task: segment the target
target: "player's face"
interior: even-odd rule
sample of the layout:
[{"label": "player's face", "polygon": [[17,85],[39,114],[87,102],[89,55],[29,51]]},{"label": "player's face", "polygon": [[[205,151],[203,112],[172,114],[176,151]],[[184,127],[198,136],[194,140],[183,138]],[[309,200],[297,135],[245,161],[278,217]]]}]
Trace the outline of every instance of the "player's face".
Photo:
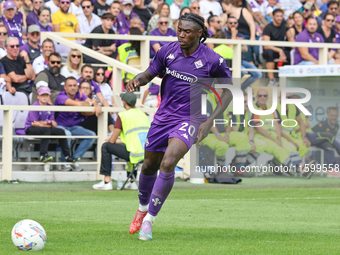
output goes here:
[{"label": "player's face", "polygon": [[337,123],[338,119],[338,111],[336,110],[330,110],[327,115],[329,122],[333,125],[335,125]]},{"label": "player's face", "polygon": [[183,49],[187,49],[191,47],[197,43],[203,31],[202,30],[198,30],[196,26],[193,22],[189,21],[181,20],[178,24],[177,35],[180,46]]}]

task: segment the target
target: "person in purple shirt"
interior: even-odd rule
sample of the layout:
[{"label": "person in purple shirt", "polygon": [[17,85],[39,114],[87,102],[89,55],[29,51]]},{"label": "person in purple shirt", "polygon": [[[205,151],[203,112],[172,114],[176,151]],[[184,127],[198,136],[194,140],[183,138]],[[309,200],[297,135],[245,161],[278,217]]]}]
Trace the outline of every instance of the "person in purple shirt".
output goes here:
[{"label": "person in purple shirt", "polygon": [[[306,47],[297,47],[295,48],[294,57],[294,65],[310,65],[319,64],[319,50],[318,48]],[[325,42],[324,41],[322,35],[316,32],[318,25],[317,26],[317,21],[315,18],[311,17],[307,19],[306,28],[297,36],[295,41],[298,42],[321,43]]]},{"label": "person in purple shirt", "polygon": [[34,24],[37,25],[39,21],[38,14],[39,9],[44,5],[44,1],[42,0],[32,0],[33,10],[27,15],[26,20],[27,27],[28,27]]},{"label": "person in purple shirt", "polygon": [[[95,110],[94,113],[98,116],[101,112],[101,107],[97,105],[97,101],[89,98],[78,90],[78,83],[74,77],[67,77],[64,87],[65,91],[60,92],[55,100],[55,105],[76,106],[95,106]],[[85,136],[95,136],[96,134],[92,131],[84,128],[79,125],[87,116],[94,115],[90,112],[59,112],[58,116],[56,119],[58,126],[56,127],[63,129],[65,132],[66,136],[78,135]],[[86,151],[91,147],[95,140],[95,138],[85,138],[80,144],[77,148],[73,155],[74,161],[79,161]],[[73,164],[71,169],[68,165],[64,166],[64,170],[69,171],[82,171],[83,169],[77,164]],[[63,154],[60,161],[65,162],[64,155]],[[70,146],[71,139],[67,139]]]},{"label": "person in purple shirt", "polygon": [[[166,16],[162,16],[164,15],[160,16],[157,25],[159,27],[150,32],[150,36],[164,36],[168,37],[171,36],[175,36],[177,35],[175,31],[170,28],[169,27],[169,18]],[[160,48],[164,45],[168,43],[169,42],[157,41],[150,41],[150,52],[151,58],[153,58]]]},{"label": "person in purple shirt", "polygon": [[[132,0],[123,0],[122,5],[122,10],[120,13],[117,17],[118,24],[119,28],[118,33],[121,34],[126,34],[129,32],[130,24],[130,20],[135,17],[139,17],[137,14],[132,11],[132,9],[134,5]],[[144,32],[145,30],[145,26],[143,22],[142,26],[143,30],[141,31]]]},{"label": "person in purple shirt", "polygon": [[216,15],[213,15],[212,11],[211,13],[210,11],[210,15],[207,21],[209,28],[208,26],[209,35],[211,36],[221,29],[222,27],[222,22],[220,17]]},{"label": "person in purple shirt", "polygon": [[[57,128],[57,123],[54,118],[54,111],[30,111],[28,114],[25,125],[25,129],[26,135],[43,135],[47,136],[52,135],[65,136],[65,133],[63,129]],[[51,105],[48,102],[51,92],[48,87],[40,87],[37,92],[37,96],[38,100],[33,103],[33,105],[47,106]],[[48,150],[48,146],[51,140],[47,138],[41,138],[40,143],[40,156],[39,161],[46,163],[50,161],[53,161],[53,157],[47,154]],[[61,148],[67,162],[72,162],[75,160],[70,155],[70,150],[66,138],[59,138],[59,145]],[[47,107],[42,107],[43,110]]]},{"label": "person in purple shirt", "polygon": [[26,51],[29,57],[31,64],[37,57],[41,56],[41,48],[38,42],[40,41],[40,27],[37,25],[31,25],[28,30],[27,37],[28,39],[27,44],[24,45],[20,47],[20,51]]},{"label": "person in purple shirt", "polygon": [[24,43],[22,36],[23,36],[22,31],[22,27],[23,23],[22,14],[19,12],[21,15],[15,14],[16,10],[16,9],[15,5],[13,1],[6,1],[3,6],[3,14],[2,18],[3,24],[7,26],[8,30],[9,36],[18,38],[19,42],[19,44],[21,47]]},{"label": "person in purple shirt", "polygon": [[50,8],[46,7],[47,6],[43,6],[39,9],[38,14],[38,22],[37,24],[40,28],[41,32],[52,32],[53,30],[49,23],[51,23],[51,12]]},{"label": "person in purple shirt", "polygon": [[[174,169],[178,162],[188,151],[197,139],[197,144],[208,134],[214,120],[223,113],[232,98],[230,91],[223,89],[220,102],[209,118],[200,113],[202,89],[193,89],[197,85],[196,80],[210,80],[205,83],[212,83],[213,78],[217,78],[217,82],[225,84],[230,81],[231,73],[222,57],[203,44],[209,36],[208,31],[204,24],[204,18],[196,14],[188,13],[179,18],[177,33],[178,41],[167,44],[162,47],[151,62],[147,70],[135,76],[127,85],[127,91],[132,92],[137,87],[145,85],[158,75],[163,75],[161,90],[161,103],[152,123],[147,138],[145,146],[145,157],[140,176],[139,189],[139,208],[130,226],[130,233],[135,233],[141,228],[138,236],[139,240],[152,240],[152,226],[157,215],[170,192],[174,183]],[[157,170],[160,169],[160,173],[157,178]],[[192,109],[192,105],[200,107]]]}]

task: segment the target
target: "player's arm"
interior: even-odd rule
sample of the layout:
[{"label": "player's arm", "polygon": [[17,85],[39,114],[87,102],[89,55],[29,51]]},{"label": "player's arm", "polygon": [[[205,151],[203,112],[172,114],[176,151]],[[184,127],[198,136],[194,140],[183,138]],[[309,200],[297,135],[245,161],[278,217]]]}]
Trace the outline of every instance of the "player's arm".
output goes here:
[{"label": "player's arm", "polygon": [[133,79],[129,81],[126,87],[126,88],[128,92],[132,92],[136,90],[134,89],[137,87],[143,86],[149,83],[155,76],[156,75],[151,74],[148,69],[143,72],[136,75]]}]

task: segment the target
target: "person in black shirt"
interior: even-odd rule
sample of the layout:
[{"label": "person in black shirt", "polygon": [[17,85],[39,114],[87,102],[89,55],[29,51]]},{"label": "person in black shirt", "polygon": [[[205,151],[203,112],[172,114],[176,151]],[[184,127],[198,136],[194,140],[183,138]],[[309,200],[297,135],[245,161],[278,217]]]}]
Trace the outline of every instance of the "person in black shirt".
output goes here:
[{"label": "person in black shirt", "polygon": [[[112,58],[116,58],[117,55],[116,48],[115,40],[109,39],[87,39],[84,45],[85,46],[94,50],[107,56],[111,56]],[[91,33],[97,33],[102,34],[100,33],[109,34],[115,34],[115,32],[111,29],[113,25],[113,22],[115,19],[114,15],[110,13],[106,13],[101,16],[102,25],[99,26],[93,29]],[[86,56],[84,62],[87,63],[97,63],[101,61],[99,61],[89,57],[90,56]]]},{"label": "person in black shirt", "polygon": [[106,4],[106,0],[96,0],[98,1],[94,2],[94,8],[93,13],[99,16],[100,17],[107,12],[107,11],[110,7],[110,6]]},{"label": "person in black shirt", "polygon": [[[285,41],[286,31],[286,23],[283,18],[283,12],[280,8],[273,11],[273,22],[269,24],[264,28],[263,35],[263,41]],[[263,55],[267,62],[265,67],[268,69],[274,69],[275,65],[274,60],[279,58],[279,62],[283,63],[288,61],[289,56],[289,52],[284,48],[272,46],[264,46],[264,50]],[[274,79],[274,73],[268,71],[269,82],[268,86],[279,86],[278,82]]]},{"label": "person in black shirt", "polygon": [[334,14],[328,13],[324,16],[323,25],[318,27],[317,32],[321,34],[324,39],[324,42],[327,43],[332,43],[335,41],[336,37],[335,31],[332,29],[335,19],[333,15]]},{"label": "person in black shirt", "polygon": [[134,4],[133,11],[135,13],[140,17],[146,28],[148,27],[148,23],[152,15],[154,10],[152,9],[148,9],[144,4],[145,1],[143,0],[134,0]]}]

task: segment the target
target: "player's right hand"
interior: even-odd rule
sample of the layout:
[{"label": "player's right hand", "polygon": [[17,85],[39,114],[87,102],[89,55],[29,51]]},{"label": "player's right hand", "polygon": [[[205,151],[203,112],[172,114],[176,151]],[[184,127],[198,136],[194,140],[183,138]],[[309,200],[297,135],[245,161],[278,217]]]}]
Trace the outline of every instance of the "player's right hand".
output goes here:
[{"label": "player's right hand", "polygon": [[129,93],[135,91],[135,87],[136,88],[140,86],[140,82],[136,79],[131,79],[133,80],[130,80],[126,86],[126,88]]}]

